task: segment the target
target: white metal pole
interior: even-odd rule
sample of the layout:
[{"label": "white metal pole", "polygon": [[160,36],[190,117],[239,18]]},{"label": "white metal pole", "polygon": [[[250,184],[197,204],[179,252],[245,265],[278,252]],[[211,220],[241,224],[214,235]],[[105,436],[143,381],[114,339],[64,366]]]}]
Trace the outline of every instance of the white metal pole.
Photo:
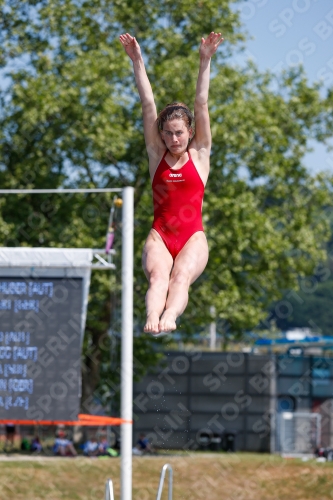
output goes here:
[{"label": "white metal pole", "polygon": [[214,351],[216,348],[216,322],[215,318],[216,314],[216,310],[214,306],[211,306],[210,308],[210,312],[212,319],[209,330],[210,332],[210,336],[209,334],[210,340],[210,349]]},{"label": "white metal pole", "polygon": [[[133,260],[134,246],[133,242],[134,224],[134,188],[130,187],[125,187],[122,193],[123,197],[122,218],[122,329],[121,352],[121,418],[128,421],[132,421],[133,389]],[[127,422],[121,425],[121,500],[132,500],[132,423]]]},{"label": "white metal pole", "polygon": [[67,188],[62,189],[61,187],[57,189],[0,189],[0,194],[53,194],[80,193],[100,193],[121,192],[123,188],[81,188],[83,189],[77,188],[71,188],[67,189]]}]

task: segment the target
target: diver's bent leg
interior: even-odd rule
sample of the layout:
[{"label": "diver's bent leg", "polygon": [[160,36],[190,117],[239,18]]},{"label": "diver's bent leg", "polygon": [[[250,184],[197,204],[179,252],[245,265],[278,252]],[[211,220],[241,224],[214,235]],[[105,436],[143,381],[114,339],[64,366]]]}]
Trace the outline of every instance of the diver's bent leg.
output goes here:
[{"label": "diver's bent leg", "polygon": [[171,331],[176,329],[176,320],[184,311],[187,305],[189,296],[188,292],[190,285],[203,273],[208,261],[208,246],[205,234],[201,231],[194,234],[188,241],[176,258],[169,282],[169,287],[165,310],[161,318],[159,325],[160,331]]},{"label": "diver's bent leg", "polygon": [[146,324],[143,331],[158,333],[159,331],[158,326],[160,317],[162,313],[165,308],[166,300],[168,290],[168,286],[169,278],[166,278],[160,275],[158,271],[156,272],[153,271],[149,276],[149,287],[147,292],[145,301],[146,303],[146,313],[147,317]]},{"label": "diver's bent leg", "polygon": [[165,310],[160,320],[159,327],[161,331],[171,331],[176,329],[176,320],[184,311],[188,302],[188,292],[190,284],[190,278],[188,273],[183,271],[176,273],[170,278],[168,296],[165,307]]},{"label": "diver's bent leg", "polygon": [[170,273],[173,265],[173,260],[163,241],[155,231],[151,230],[146,242],[143,253],[143,267],[149,283],[149,287],[146,296],[146,310],[147,316],[146,323],[144,327],[144,331],[154,334],[160,332],[159,327],[159,320],[162,313],[165,308],[167,294],[168,290]]}]

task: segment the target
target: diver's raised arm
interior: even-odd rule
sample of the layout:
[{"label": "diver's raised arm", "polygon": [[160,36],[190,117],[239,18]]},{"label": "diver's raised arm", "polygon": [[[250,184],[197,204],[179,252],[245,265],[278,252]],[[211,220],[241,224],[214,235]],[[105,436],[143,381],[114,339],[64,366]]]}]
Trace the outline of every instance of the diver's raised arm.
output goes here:
[{"label": "diver's raised arm", "polygon": [[216,33],[212,32],[206,39],[202,38],[199,51],[200,59],[199,73],[197,82],[194,109],[196,124],[196,130],[194,139],[199,150],[202,148],[210,149],[211,145],[211,136],[209,115],[208,108],[209,83],[210,81],[210,66],[211,58],[215,53],[219,45],[223,40],[221,33]]},{"label": "diver's raised arm", "polygon": [[148,155],[156,156],[159,150],[164,148],[163,143],[160,137],[156,121],[157,117],[156,107],[152,88],[147,75],[144,62],[142,56],[140,46],[135,37],[134,37],[127,33],[119,36],[119,39],[129,57],[132,61],[135,79],[142,107],[144,134]]}]

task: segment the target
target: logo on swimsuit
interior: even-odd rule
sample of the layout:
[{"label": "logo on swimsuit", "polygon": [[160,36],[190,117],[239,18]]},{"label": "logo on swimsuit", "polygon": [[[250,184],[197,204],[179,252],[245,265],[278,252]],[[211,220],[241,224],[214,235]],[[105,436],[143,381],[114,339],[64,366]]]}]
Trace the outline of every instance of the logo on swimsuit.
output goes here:
[{"label": "logo on swimsuit", "polygon": [[177,178],[182,177],[182,173],[177,174],[173,174],[171,173],[170,172],[169,177],[179,177]]}]

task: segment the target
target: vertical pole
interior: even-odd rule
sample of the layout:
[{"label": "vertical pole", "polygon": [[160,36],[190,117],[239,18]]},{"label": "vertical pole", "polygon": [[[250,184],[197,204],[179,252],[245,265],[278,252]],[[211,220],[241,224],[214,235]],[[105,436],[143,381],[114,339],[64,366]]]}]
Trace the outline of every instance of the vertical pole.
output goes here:
[{"label": "vertical pole", "polygon": [[277,358],[275,354],[271,354],[270,357],[271,368],[269,372],[270,381],[269,379],[270,387],[269,391],[270,393],[270,404],[269,402],[270,410],[269,408],[270,414],[270,453],[275,453],[280,450],[278,450],[279,437],[278,434],[279,430],[278,413],[277,385],[278,370],[278,362]]},{"label": "vertical pole", "polygon": [[[134,188],[130,187],[125,187],[122,192],[123,196],[122,221],[122,327],[121,350],[121,419],[132,421],[133,377],[133,259],[134,247],[133,243],[134,223]],[[128,422],[121,425],[121,500],[132,500],[132,424]]]},{"label": "vertical pole", "polygon": [[210,336],[209,334],[210,340],[210,349],[214,351],[216,348],[216,322],[215,318],[216,314],[216,310],[214,306],[211,306],[210,308],[210,312],[212,319],[209,330],[210,332]]}]

